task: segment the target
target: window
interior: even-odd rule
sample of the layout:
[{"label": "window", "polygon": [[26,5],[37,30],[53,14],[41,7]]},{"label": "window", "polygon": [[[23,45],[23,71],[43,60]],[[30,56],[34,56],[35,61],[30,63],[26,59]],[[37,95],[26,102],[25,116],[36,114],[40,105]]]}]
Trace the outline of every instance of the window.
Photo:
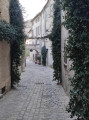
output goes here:
[{"label": "window", "polygon": [[33,46],[34,45],[34,41],[32,41]]},{"label": "window", "polygon": [[47,14],[45,16],[46,21],[48,17],[48,15],[47,10],[45,14]]},{"label": "window", "polygon": [[51,14],[51,5],[50,7],[50,16]]},{"label": "window", "polygon": [[41,31],[42,29],[40,24],[40,34],[43,32]]},{"label": "window", "polygon": [[49,15],[50,13],[50,17],[53,16],[53,12],[54,8],[53,9],[53,4],[51,4],[49,10],[50,8],[49,12],[50,11]]},{"label": "window", "polygon": [[38,16],[38,23],[40,19],[39,18]]},{"label": "window", "polygon": [[37,24],[37,17],[35,21]]},{"label": "window", "polygon": [[36,26],[36,37],[38,34],[38,28]]},{"label": "window", "polygon": [[40,26],[38,26],[38,33],[40,36]]},{"label": "window", "polygon": [[34,30],[32,30],[32,37],[34,37]]},{"label": "window", "polygon": [[43,19],[45,16],[45,11],[43,11]]},{"label": "window", "polygon": [[34,22],[32,22],[32,25],[34,25]]},{"label": "window", "polygon": [[38,27],[38,36],[39,34],[39,25]]}]

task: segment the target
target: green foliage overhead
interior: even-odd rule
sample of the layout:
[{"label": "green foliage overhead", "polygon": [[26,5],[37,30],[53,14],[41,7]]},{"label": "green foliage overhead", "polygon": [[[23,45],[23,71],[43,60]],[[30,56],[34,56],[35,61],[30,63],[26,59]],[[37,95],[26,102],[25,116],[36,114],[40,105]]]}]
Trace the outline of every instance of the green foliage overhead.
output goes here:
[{"label": "green foliage overhead", "polygon": [[71,70],[75,71],[74,72],[74,75],[72,79],[71,78],[71,83],[73,88],[71,91],[69,106],[68,111],[71,112],[71,116],[77,116],[77,119],[75,120],[89,120],[89,0],[65,0],[63,7],[67,12],[65,19],[66,19],[65,24],[65,25],[69,32],[68,43],[67,47],[68,55],[68,56],[72,62]]},{"label": "green foliage overhead", "polygon": [[15,28],[6,22],[4,21],[0,21],[0,40],[5,40],[9,42],[10,43],[11,42],[12,43],[16,38],[16,32]]},{"label": "green foliage overhead", "polygon": [[43,46],[41,51],[42,59],[42,65],[46,66],[46,62],[47,50],[45,46]]},{"label": "green foliage overhead", "polygon": [[49,38],[51,39],[52,43],[52,47],[53,61],[54,75],[54,80],[57,80],[58,82],[59,84],[59,82],[62,83],[61,76],[61,22],[60,7],[60,0],[53,0],[55,1],[54,8],[54,14],[53,27],[52,32]]},{"label": "green foliage overhead", "polygon": [[[11,2],[10,2],[10,24],[14,26],[18,34],[17,34],[18,39],[16,40],[19,42],[22,40],[23,41],[24,38],[24,33],[23,33],[24,26],[23,25],[24,23],[23,22],[22,10],[21,10],[21,7],[20,4],[18,0],[11,0]],[[19,40],[18,40],[19,39]]]},{"label": "green foliage overhead", "polygon": [[17,0],[11,0],[10,5],[10,11],[9,9],[10,13],[10,24],[16,29],[17,33],[15,41],[11,44],[11,84],[12,88],[16,83],[18,83],[20,79],[19,67],[21,64],[21,57],[23,54],[23,48],[22,50],[24,43],[24,39],[25,37],[23,31],[23,22],[22,11],[20,7],[19,1]]}]

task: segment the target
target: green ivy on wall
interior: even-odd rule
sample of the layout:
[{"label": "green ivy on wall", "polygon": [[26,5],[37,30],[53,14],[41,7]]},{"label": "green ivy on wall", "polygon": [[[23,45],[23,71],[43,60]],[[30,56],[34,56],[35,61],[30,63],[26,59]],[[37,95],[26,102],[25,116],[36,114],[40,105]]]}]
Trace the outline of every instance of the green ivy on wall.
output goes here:
[{"label": "green ivy on wall", "polygon": [[11,84],[12,88],[16,83],[18,83],[20,79],[19,67],[21,64],[21,58],[23,54],[23,50],[22,48],[24,47],[22,47],[24,44],[24,39],[25,37],[23,31],[24,28],[23,23],[22,11],[20,7],[19,1],[17,0],[11,0],[10,3],[10,11],[9,9],[10,13],[10,23],[15,29],[17,33],[16,36],[16,38],[11,45]]},{"label": "green ivy on wall", "polygon": [[16,38],[15,33],[16,35],[16,31],[13,26],[12,26],[6,22],[4,21],[0,21],[0,41],[5,40],[9,43],[12,43]]},{"label": "green ivy on wall", "polygon": [[71,91],[70,95],[70,99],[68,111],[71,112],[71,117],[75,116],[77,117],[76,120],[89,120],[89,0],[65,0],[64,3],[63,7],[66,12],[67,12],[66,15],[65,20],[66,18],[65,25],[69,32],[68,43],[67,47],[68,55],[68,56],[72,62],[71,70],[75,71],[74,72],[74,75],[72,79],[71,80],[71,84],[73,88]]},{"label": "green ivy on wall", "polygon": [[42,65],[46,66],[46,62],[47,50],[45,46],[43,46],[41,51],[42,59]]},{"label": "green ivy on wall", "polygon": [[59,84],[59,82],[62,83],[61,74],[61,21],[60,6],[60,0],[54,0],[55,4],[54,5],[54,14],[53,27],[51,35],[48,37],[51,39],[52,43],[52,47],[53,61],[54,75],[54,80],[57,80],[58,82]]}]

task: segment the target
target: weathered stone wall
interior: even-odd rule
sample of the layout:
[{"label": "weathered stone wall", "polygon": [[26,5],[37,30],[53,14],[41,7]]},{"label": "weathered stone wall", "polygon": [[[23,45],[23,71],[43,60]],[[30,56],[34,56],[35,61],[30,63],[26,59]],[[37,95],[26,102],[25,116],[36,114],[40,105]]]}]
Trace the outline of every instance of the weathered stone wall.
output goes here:
[{"label": "weathered stone wall", "polygon": [[4,87],[6,87],[6,91],[8,91],[10,88],[10,82],[11,84],[10,79],[10,45],[5,41],[1,41],[0,44],[0,90]]},{"label": "weathered stone wall", "polygon": [[[63,87],[66,92],[68,96],[70,96],[70,92],[71,86],[69,79],[70,78],[73,76],[74,72],[72,70],[70,73],[70,67],[72,62],[70,61],[68,60],[70,59],[67,59],[67,63],[65,63],[64,58],[64,48],[67,43],[68,31],[68,29],[67,31],[63,24],[62,23],[61,30],[61,61],[62,75],[62,81]],[[65,20],[65,12],[63,11],[61,11],[61,22],[64,22]]]},{"label": "weathered stone wall", "polygon": [[10,19],[9,18],[9,1],[11,0],[0,0],[0,20],[3,20],[8,22],[8,24]]},{"label": "weathered stone wall", "polygon": [[[32,22],[32,32],[33,30],[32,34],[33,32],[33,37],[43,37],[49,35],[51,33],[53,24],[53,10],[54,0],[48,0],[46,4],[43,8],[41,12],[33,18],[31,22]],[[37,46],[36,49],[39,53],[40,56],[41,54],[41,50],[44,45],[45,45],[47,50],[48,50],[47,55],[46,62],[47,64],[45,65],[52,66],[53,61],[52,54],[52,43],[49,39],[45,38],[47,39],[43,38],[45,39],[39,39],[41,40],[34,39],[34,43],[35,45],[37,41],[37,45],[38,43],[39,45],[40,46],[36,45]],[[37,27],[39,28],[38,31],[39,29],[39,34],[35,34],[37,33]]]},{"label": "weathered stone wall", "polygon": [[[1,41],[0,42],[0,93],[2,93],[2,88],[6,87],[5,88],[4,91],[7,92],[10,88],[11,81],[10,72],[10,44],[7,43],[7,41],[3,40]],[[0,0],[0,20],[3,20],[9,23],[9,0]]]}]

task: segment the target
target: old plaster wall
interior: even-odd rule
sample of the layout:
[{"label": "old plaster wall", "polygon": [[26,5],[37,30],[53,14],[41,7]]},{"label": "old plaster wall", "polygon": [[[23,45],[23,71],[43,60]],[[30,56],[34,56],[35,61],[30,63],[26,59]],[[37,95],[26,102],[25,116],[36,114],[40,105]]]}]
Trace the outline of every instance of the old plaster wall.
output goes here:
[{"label": "old plaster wall", "polygon": [[8,24],[10,19],[9,18],[9,5],[10,1],[9,3],[10,0],[0,0],[0,20],[3,20],[8,22]]},{"label": "old plaster wall", "polygon": [[[7,92],[10,88],[11,83],[10,70],[10,44],[6,42],[8,41],[3,40],[1,41],[0,42],[0,93],[5,92]],[[3,20],[7,22],[8,24],[10,20],[9,17],[9,0],[0,0],[0,20],[2,20],[3,22]]]},{"label": "old plaster wall", "polygon": [[2,88],[5,87],[6,87],[6,91],[8,91],[10,88],[10,47],[8,43],[7,45],[7,42],[3,40],[3,41],[0,42],[0,89],[2,93]]},{"label": "old plaster wall", "polygon": [[[62,75],[62,83],[63,87],[69,97],[70,95],[71,85],[71,81],[69,79],[73,77],[74,72],[72,71],[70,71],[70,69],[72,62],[70,61],[69,60],[66,56],[67,62],[66,64],[64,58],[65,54],[64,56],[65,50],[64,50],[66,43],[67,45],[67,39],[69,34],[68,33],[68,29],[67,31],[63,24],[62,23],[61,30],[61,61]],[[63,11],[61,11],[61,22],[64,22],[65,20],[65,12]]]}]

